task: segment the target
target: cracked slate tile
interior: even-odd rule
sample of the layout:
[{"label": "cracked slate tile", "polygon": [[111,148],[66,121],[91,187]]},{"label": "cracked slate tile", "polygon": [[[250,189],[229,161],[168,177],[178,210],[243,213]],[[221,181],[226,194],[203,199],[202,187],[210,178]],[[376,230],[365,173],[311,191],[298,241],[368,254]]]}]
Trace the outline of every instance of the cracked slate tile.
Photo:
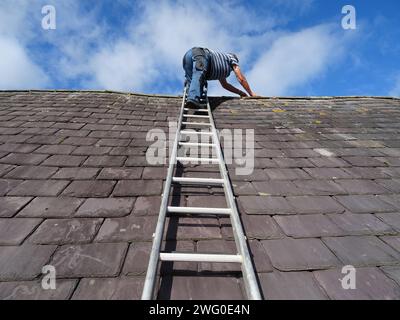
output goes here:
[{"label": "cracked slate tile", "polygon": [[74,216],[77,217],[121,217],[129,215],[131,212],[136,198],[89,198],[81,205],[77,211]]},{"label": "cracked slate tile", "polygon": [[88,243],[92,241],[103,220],[101,219],[46,219],[40,226],[29,238],[28,241],[35,244],[55,244],[59,245],[76,243],[74,244]]},{"label": "cracked slate tile", "polygon": [[58,277],[66,278],[89,277],[93,278],[98,277],[113,277],[117,276],[121,269],[128,245],[127,243],[92,243],[94,244],[72,245],[64,245],[58,248],[50,263],[52,265],[56,268]]}]

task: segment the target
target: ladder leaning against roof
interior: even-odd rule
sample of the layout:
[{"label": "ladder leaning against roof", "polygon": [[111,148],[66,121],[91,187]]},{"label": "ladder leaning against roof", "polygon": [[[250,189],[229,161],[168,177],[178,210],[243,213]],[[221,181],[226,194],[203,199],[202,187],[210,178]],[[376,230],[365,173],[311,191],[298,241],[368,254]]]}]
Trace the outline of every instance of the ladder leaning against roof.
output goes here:
[{"label": "ladder leaning against roof", "polygon": [[[156,229],[153,235],[153,242],[147,271],[142,296],[142,300],[150,300],[154,298],[154,292],[157,275],[158,265],[160,261],[171,261],[176,262],[180,261],[230,263],[240,263],[247,297],[252,300],[260,300],[261,296],[252,263],[243,229],[236,205],[220,144],[218,134],[215,125],[210,106],[207,100],[207,109],[195,109],[205,115],[188,115],[187,112],[191,110],[185,107],[185,102],[187,91],[187,86],[185,86],[179,117],[177,130],[170,158],[169,166],[163,192]],[[163,237],[167,213],[170,214],[176,213],[183,214],[204,214],[220,216],[229,216],[232,224],[237,253],[236,255],[228,254],[212,254],[161,252],[162,237]],[[174,183],[196,185],[220,186],[224,188],[225,195],[229,208],[208,208],[186,207],[173,207],[168,205],[171,186]],[[222,178],[220,179],[173,177],[174,169],[177,162],[189,162],[210,163],[219,165],[219,170]],[[191,146],[206,146],[214,148],[218,158],[203,158],[177,157],[179,146]],[[211,136],[212,144],[196,143],[189,143],[181,141],[181,135],[199,134]],[[181,126],[191,125],[203,127],[209,127],[210,131],[202,132],[184,131]],[[188,122],[190,118],[200,118],[209,119],[209,123]],[[188,120],[183,121],[184,118]]]}]

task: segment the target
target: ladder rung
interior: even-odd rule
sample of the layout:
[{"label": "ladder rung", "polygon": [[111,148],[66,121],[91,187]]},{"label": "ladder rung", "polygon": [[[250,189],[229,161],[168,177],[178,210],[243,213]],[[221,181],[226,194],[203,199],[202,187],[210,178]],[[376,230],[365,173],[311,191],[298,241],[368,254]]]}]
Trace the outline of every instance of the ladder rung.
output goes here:
[{"label": "ladder rung", "polygon": [[182,125],[186,125],[201,126],[211,126],[211,124],[210,123],[206,123],[190,122],[182,122]]},{"label": "ladder rung", "polygon": [[211,185],[222,185],[224,184],[224,180],[222,179],[202,178],[198,178],[180,177],[173,177],[173,182],[184,184],[192,184]]},{"label": "ladder rung", "polygon": [[183,116],[187,118],[210,118],[209,116],[199,115],[190,115],[184,114]]},{"label": "ladder rung", "polygon": [[163,261],[187,262],[203,262],[226,263],[242,263],[242,255],[215,254],[202,254],[196,253],[198,254],[186,253],[160,253],[160,260]]},{"label": "ladder rung", "polygon": [[183,142],[179,142],[179,145],[184,146],[190,146],[207,147],[215,147],[215,144],[205,143],[195,143]]},{"label": "ladder rung", "polygon": [[212,132],[195,131],[187,131],[183,130],[182,129],[181,134],[192,135],[198,134],[203,135],[210,135],[211,137],[212,133]]},{"label": "ladder rung", "polygon": [[211,208],[191,207],[177,207],[169,206],[168,208],[168,212],[171,213],[178,213],[199,214],[206,214],[225,215],[230,215],[231,213],[231,209],[227,208]]},{"label": "ladder rung", "polygon": [[219,159],[217,158],[202,158],[184,157],[177,157],[176,160],[180,162],[186,161],[189,162],[196,162],[209,163],[213,163],[217,164],[219,163]]},{"label": "ladder rung", "polygon": [[188,111],[203,112],[208,112],[208,109],[194,109],[184,108],[184,111]]}]

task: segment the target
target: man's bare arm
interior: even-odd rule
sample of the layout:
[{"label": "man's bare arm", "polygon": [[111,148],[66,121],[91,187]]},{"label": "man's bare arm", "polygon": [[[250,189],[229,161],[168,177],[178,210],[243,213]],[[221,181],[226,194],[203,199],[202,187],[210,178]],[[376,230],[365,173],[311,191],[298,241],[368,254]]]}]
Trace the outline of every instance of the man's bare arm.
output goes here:
[{"label": "man's bare arm", "polygon": [[247,92],[250,96],[256,96],[256,95],[251,89],[245,77],[242,73],[239,67],[240,66],[234,65],[233,68],[233,70],[239,82],[242,86]]},{"label": "man's bare arm", "polygon": [[222,79],[221,81],[220,79],[221,86],[225,89],[233,93],[240,95],[242,97],[248,96],[247,95],[247,94],[241,90],[238,89],[232,85],[227,82],[226,79]]}]

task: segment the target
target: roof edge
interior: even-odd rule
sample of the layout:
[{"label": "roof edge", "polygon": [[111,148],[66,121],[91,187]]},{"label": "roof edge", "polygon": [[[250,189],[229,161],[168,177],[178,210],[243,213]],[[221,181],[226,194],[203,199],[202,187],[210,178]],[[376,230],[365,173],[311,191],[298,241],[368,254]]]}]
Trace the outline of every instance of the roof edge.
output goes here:
[{"label": "roof edge", "polygon": [[[26,89],[24,90],[0,90],[0,93],[10,93],[14,92],[18,93],[23,92],[37,93],[46,92],[63,92],[80,93],[78,92],[87,93],[102,93],[107,94],[111,93],[114,94],[129,95],[151,97],[174,98],[178,98],[183,96],[181,95],[155,94],[151,94],[132,92],[128,92],[112,90],[82,90],[60,89],[34,89],[30,90]],[[396,100],[400,100],[400,97],[382,96],[360,96],[354,95],[356,96],[271,96],[249,97],[247,99],[255,100],[264,99],[275,99],[298,100],[305,100],[328,99],[354,99],[359,98],[368,99],[381,99]],[[209,96],[215,98],[221,98],[240,99],[239,97],[227,96]]]}]

